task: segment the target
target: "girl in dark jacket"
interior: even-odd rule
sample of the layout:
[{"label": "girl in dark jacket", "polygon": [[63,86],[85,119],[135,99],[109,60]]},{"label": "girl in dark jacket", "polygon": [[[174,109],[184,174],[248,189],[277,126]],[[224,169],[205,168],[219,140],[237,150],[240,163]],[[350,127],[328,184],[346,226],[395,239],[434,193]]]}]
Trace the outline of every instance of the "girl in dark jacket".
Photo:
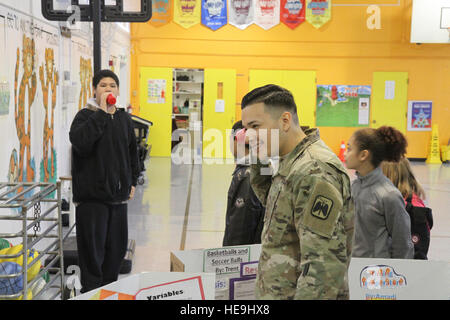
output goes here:
[{"label": "girl in dark jacket", "polygon": [[431,209],[427,208],[424,201],[425,199],[425,192],[414,175],[409,162],[407,158],[403,158],[398,162],[391,162],[383,161],[381,165],[383,172],[392,182],[398,189],[401,193],[405,201],[406,210],[407,210],[411,217],[411,224],[412,240],[414,244],[414,258],[426,260],[430,242],[430,232],[433,222]]}]

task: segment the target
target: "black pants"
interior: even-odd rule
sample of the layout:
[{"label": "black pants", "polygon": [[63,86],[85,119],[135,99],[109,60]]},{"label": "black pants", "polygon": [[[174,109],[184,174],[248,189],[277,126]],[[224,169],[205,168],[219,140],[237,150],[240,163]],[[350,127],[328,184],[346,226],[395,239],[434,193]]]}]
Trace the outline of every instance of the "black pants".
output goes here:
[{"label": "black pants", "polygon": [[82,286],[81,292],[83,293],[108,284],[117,280],[122,262],[126,252],[128,239],[127,210],[127,204],[122,204],[114,205],[95,202],[80,203],[76,208],[76,228],[77,238],[78,258],[81,275],[80,281]]}]

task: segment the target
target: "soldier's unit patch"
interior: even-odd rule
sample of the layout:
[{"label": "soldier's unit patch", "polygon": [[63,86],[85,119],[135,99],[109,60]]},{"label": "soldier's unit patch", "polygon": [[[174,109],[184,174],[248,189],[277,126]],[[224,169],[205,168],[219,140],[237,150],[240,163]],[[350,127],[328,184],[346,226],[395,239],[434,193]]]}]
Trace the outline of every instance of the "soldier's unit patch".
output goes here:
[{"label": "soldier's unit patch", "polygon": [[316,196],[315,200],[311,209],[311,214],[315,217],[324,220],[326,220],[329,216],[333,206],[333,201],[323,196]]},{"label": "soldier's unit patch", "polygon": [[332,236],[343,205],[342,196],[336,188],[331,184],[319,178],[314,181],[307,196],[302,199],[298,199],[299,203],[295,205],[299,207],[304,207],[303,214],[300,220],[300,223],[311,231],[328,238]]}]

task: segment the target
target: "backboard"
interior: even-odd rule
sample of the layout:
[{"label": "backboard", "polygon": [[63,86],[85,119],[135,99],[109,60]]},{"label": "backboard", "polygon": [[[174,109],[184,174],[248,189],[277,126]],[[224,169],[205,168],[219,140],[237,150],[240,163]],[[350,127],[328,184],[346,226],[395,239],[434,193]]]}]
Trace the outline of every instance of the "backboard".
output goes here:
[{"label": "backboard", "polygon": [[413,0],[413,5],[411,23],[411,34],[410,43],[446,43],[450,44],[450,0]]},{"label": "backboard", "polygon": [[66,21],[75,13],[79,10],[79,21],[93,21],[91,6],[91,2],[96,1],[101,1],[101,10],[102,14],[101,21],[106,22],[147,22],[152,16],[152,0],[41,0],[42,8],[42,13],[45,18],[49,20]]}]

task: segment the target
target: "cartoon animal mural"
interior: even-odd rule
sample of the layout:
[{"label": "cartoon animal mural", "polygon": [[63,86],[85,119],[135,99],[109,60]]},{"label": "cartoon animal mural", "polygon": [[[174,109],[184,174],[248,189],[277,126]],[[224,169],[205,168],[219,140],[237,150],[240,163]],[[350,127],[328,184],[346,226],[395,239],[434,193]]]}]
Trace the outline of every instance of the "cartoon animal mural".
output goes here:
[{"label": "cartoon animal mural", "polygon": [[[47,182],[56,182],[56,175],[57,171],[56,164],[56,152],[54,146],[54,116],[56,104],[56,95],[57,93],[56,88],[58,84],[59,78],[58,72],[56,70],[54,60],[54,50],[50,48],[45,48],[45,68],[42,64],[39,69],[39,74],[43,95],[43,105],[45,110],[45,114],[43,130],[43,156],[40,167],[40,175],[41,173],[40,181]],[[49,103],[50,89],[51,91],[51,110],[50,108],[51,118],[49,115]],[[50,125],[49,122],[49,117],[50,119]]]},{"label": "cartoon animal mural", "polygon": [[[19,81],[20,59],[20,48],[17,48],[17,57],[15,69],[14,96],[15,120],[17,135],[19,141],[18,168],[18,172],[17,181],[21,182],[23,181],[30,182],[34,181],[35,175],[35,162],[31,155],[30,144],[31,146],[31,108],[35,99],[37,83],[36,74],[34,71],[35,44],[34,39],[32,39],[23,34],[22,60],[23,68],[23,74],[20,80],[19,90],[17,91]],[[27,116],[27,123],[24,122]]]},{"label": "cartoon animal mural", "polygon": [[80,93],[78,110],[79,110],[85,106],[86,106],[87,101],[92,95],[91,83],[92,73],[92,64],[91,59],[85,59],[82,57],[80,57],[80,72],[79,70],[80,77],[81,89]]}]

